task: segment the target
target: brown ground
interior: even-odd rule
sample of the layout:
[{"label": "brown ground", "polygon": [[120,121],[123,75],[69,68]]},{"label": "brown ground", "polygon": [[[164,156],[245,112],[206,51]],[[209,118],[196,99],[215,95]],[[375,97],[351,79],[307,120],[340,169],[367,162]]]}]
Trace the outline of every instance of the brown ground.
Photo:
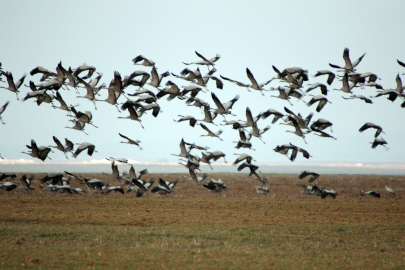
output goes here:
[{"label": "brown ground", "polygon": [[[307,183],[294,175],[267,175],[270,193],[265,196],[256,193],[254,187],[259,185],[244,174],[210,174],[210,178],[223,179],[229,190],[218,195],[199,188],[180,174],[146,175],[145,179],[162,178],[167,181],[180,180],[171,196],[162,196],[149,193],[138,199],[131,193],[123,195],[119,194],[99,195],[92,194],[74,195],[51,193],[40,189],[38,181],[33,182],[36,190],[31,193],[20,190],[13,192],[0,191],[0,245],[0,265],[6,268],[100,268],[179,269],[184,268],[209,269],[272,268],[276,269],[299,268],[305,269],[326,268],[405,269],[405,213],[404,194],[405,182],[403,176],[321,175],[319,186],[336,190],[339,194],[336,200],[329,198],[322,200],[318,197],[300,194],[296,189],[297,185]],[[381,191],[381,199],[360,197],[359,189]],[[388,185],[396,191],[397,197],[384,191],[385,179],[389,180]],[[91,175],[101,180],[107,180],[112,178],[101,174]]]}]

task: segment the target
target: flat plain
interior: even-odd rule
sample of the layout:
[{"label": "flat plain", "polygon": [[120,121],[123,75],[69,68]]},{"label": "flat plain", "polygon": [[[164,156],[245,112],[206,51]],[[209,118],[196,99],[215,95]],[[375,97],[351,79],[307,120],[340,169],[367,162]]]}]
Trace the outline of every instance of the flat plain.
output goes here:
[{"label": "flat plain", "polygon": [[[318,197],[301,194],[296,188],[308,183],[291,174],[265,174],[270,192],[265,196],[256,193],[254,187],[260,185],[245,174],[212,174],[207,178],[222,179],[228,187],[227,191],[215,194],[199,187],[179,174],[147,174],[145,180],[162,178],[167,181],[179,181],[172,194],[165,196],[149,193],[139,198],[130,193],[102,195],[93,194],[71,195],[45,191],[40,188],[38,179],[46,174],[36,174],[33,186],[37,189],[32,192],[17,190],[9,192],[0,190],[0,267],[6,269],[34,268],[39,269],[71,269],[75,268],[96,269],[242,269],[405,269],[405,176],[347,175],[321,175],[318,186],[338,191],[337,199],[327,198],[323,200]],[[78,174],[84,177],[89,175],[117,186],[117,181],[104,174]],[[381,193],[381,198],[365,197],[360,196],[360,190],[366,191],[373,190]],[[385,191],[385,180],[397,195],[392,195]],[[81,187],[79,183],[72,182],[72,186]],[[20,172],[15,182],[22,177]]]}]

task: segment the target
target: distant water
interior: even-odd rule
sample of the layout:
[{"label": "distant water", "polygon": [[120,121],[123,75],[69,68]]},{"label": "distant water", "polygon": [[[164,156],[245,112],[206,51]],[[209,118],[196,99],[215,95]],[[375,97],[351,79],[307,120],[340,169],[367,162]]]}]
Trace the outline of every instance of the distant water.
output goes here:
[{"label": "distant water", "polygon": [[[364,165],[360,164],[356,165],[341,165],[337,164],[331,165],[261,165],[259,163],[261,173],[292,174],[299,174],[301,171],[308,170],[314,171],[321,174],[364,174],[387,175],[405,175],[405,165]],[[0,172],[14,172],[19,173],[24,172],[31,173],[54,172],[62,172],[64,171],[80,173],[100,173],[102,172],[111,173],[111,169],[110,165],[104,164],[81,165],[73,164],[14,164],[12,165],[0,164]],[[178,165],[152,165],[134,164],[135,171],[138,171],[147,168],[150,173],[183,173],[187,175],[188,171],[184,166]],[[206,165],[201,165],[200,167],[202,172],[213,173],[238,173],[236,166],[226,165],[213,165],[213,171]],[[128,164],[120,164],[119,167],[120,172],[130,169]],[[248,169],[246,169],[239,173],[248,173]]]}]

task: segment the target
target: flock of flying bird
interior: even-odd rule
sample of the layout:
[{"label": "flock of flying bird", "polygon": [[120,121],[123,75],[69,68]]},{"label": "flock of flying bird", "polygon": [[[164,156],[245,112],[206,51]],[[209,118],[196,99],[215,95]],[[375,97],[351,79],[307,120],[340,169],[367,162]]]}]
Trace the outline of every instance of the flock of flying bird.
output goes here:
[{"label": "flock of flying bird", "polygon": [[[208,92],[208,83],[214,80],[216,89],[223,89],[225,84],[230,83],[251,90],[259,91],[263,96],[266,91],[275,91],[279,94],[270,96],[283,100],[291,106],[293,98],[303,102],[310,106],[316,104],[316,111],[320,112],[329,102],[327,95],[334,80],[340,80],[342,87],[336,90],[348,95],[343,99],[359,99],[372,105],[374,98],[385,96],[392,102],[398,98],[405,98],[405,93],[399,73],[396,77],[397,88],[393,89],[384,89],[382,85],[377,83],[379,76],[371,72],[360,73],[356,69],[365,55],[352,62],[349,55],[349,49],[345,48],[343,53],[344,65],[328,64],[337,71],[321,70],[316,72],[315,77],[326,76],[326,83],[313,83],[306,90],[303,83],[309,80],[308,70],[297,67],[286,68],[281,71],[273,65],[276,76],[259,84],[250,70],[246,67],[246,73],[250,83],[245,83],[220,75],[219,77],[214,75],[217,71],[215,64],[220,58],[220,54],[210,59],[196,52],[201,61],[183,63],[186,67],[177,75],[168,71],[158,74],[155,62],[141,55],[132,60],[133,64],[151,68],[150,72],[138,70],[123,78],[116,70],[109,85],[100,83],[103,74],[96,72],[96,67],[83,64],[75,69],[63,67],[62,62],[57,65],[56,73],[39,66],[31,70],[30,76],[42,75],[38,83],[30,81],[28,85],[24,84],[26,73],[16,82],[11,72],[3,70],[0,62],[0,81],[9,85],[0,87],[15,93],[18,101],[20,90],[23,84],[30,89],[22,100],[34,99],[38,106],[48,103],[54,108],[65,110],[74,125],[65,127],[89,134],[84,131],[86,125],[94,126],[92,113],[88,111],[81,112],[76,109],[77,105],[67,105],[62,96],[71,87],[79,94],[81,88],[86,89],[86,95],[76,97],[86,99],[92,102],[96,111],[96,102],[106,102],[116,107],[119,112],[128,110],[129,116],[117,118],[137,121],[143,129],[142,116],[149,110],[155,118],[162,110],[157,101],[167,95],[167,102],[176,99],[185,101],[185,105],[198,107],[204,114],[204,119],[199,119],[190,115],[179,115],[175,122],[186,122],[192,127],[198,125],[208,133],[200,135],[221,139],[222,129],[215,131],[206,125],[217,126],[214,122],[219,114],[223,119],[220,126],[228,126],[238,132],[239,139],[234,141],[236,149],[254,149],[250,138],[255,137],[265,143],[261,137],[270,127],[259,128],[258,122],[273,116],[272,125],[281,119],[284,125],[291,126],[294,130],[286,130],[300,137],[306,145],[306,135],[313,134],[326,138],[337,139],[325,131],[329,128],[331,132],[333,123],[323,118],[312,121],[313,113],[305,117],[285,106],[283,113],[271,108],[254,116],[248,106],[246,110],[246,120],[226,120],[227,115],[235,116],[231,110],[239,99],[239,94],[227,102],[222,102],[213,90],[210,95],[215,107],[201,98],[201,92]],[[123,185],[127,186],[127,192],[134,192],[140,197],[154,184],[154,180],[147,182],[140,177],[149,172],[145,169],[137,175],[132,164],[129,172],[119,173],[116,162],[128,163],[127,159],[110,157],[113,178],[121,183],[117,186],[111,186],[97,179],[80,177],[65,171],[66,177],[61,173],[48,174],[40,180],[42,187],[50,191],[66,192],[71,194],[84,192],[83,189],[70,187],[71,177],[86,186],[89,192],[108,194],[113,191],[124,193]],[[180,153],[172,155],[181,158],[179,164],[185,166],[189,173],[188,179],[212,192],[218,193],[228,189],[222,180],[207,179],[208,175],[197,176],[200,163],[206,163],[212,168],[211,163],[223,158],[226,163],[224,151],[210,151],[205,147],[180,139]],[[23,153],[43,161],[50,159],[49,154],[54,148],[64,153],[65,157],[71,152],[75,159],[81,152],[86,151],[89,156],[96,152],[94,143],[85,142],[76,144],[65,138],[65,144],[61,143],[57,137],[52,137],[56,145],[48,146],[38,146],[33,138],[27,147],[29,151]],[[237,171],[248,169],[250,178],[258,181],[262,186],[255,187],[258,193],[266,194],[270,191],[266,186],[269,182],[259,175],[259,167],[251,162],[255,159],[249,154],[241,153],[232,165],[238,165]],[[276,146],[273,151],[286,156],[293,162],[300,152],[308,160],[311,156],[308,151],[301,147],[289,143]],[[380,135],[384,132],[381,126],[367,121],[359,130],[376,129],[372,145],[373,149],[380,145],[388,151],[387,143]],[[322,198],[329,196],[336,198],[337,191],[309,185],[304,187],[303,194],[316,195]],[[172,192],[178,181],[168,182],[160,179],[151,192],[165,195]],[[12,173],[4,173],[0,178],[0,188],[11,191],[18,186],[11,181],[17,176]],[[377,93],[373,98],[355,94],[354,90],[358,88],[373,87],[377,89]],[[21,189],[32,190],[31,182],[33,178],[25,175],[20,179]],[[124,139],[121,143],[136,145],[141,151],[140,141],[118,133]],[[316,172],[304,171],[298,178],[303,179],[310,174],[309,184],[320,176]],[[317,89],[323,94],[312,96],[308,103],[302,99],[310,92]],[[204,76],[198,67],[194,71],[187,66],[207,66],[208,71]],[[7,101],[0,109],[0,121],[5,124],[2,115],[11,101]],[[188,86],[179,87],[173,80],[178,79],[190,82]],[[274,80],[286,84],[283,86],[264,88]],[[377,191],[361,191],[361,195],[381,196]],[[106,100],[96,98],[103,95],[106,89],[108,93]],[[133,94],[128,92],[130,86],[138,87]],[[200,149],[201,157],[190,152]],[[157,92],[147,89],[146,85],[155,88]],[[405,63],[397,60],[398,64],[405,68]],[[395,195],[393,190],[385,186],[387,191]],[[173,78],[163,82],[169,75]],[[400,106],[405,107],[405,100]],[[9,181],[3,183],[4,178]],[[128,96],[136,98],[131,100]]]}]

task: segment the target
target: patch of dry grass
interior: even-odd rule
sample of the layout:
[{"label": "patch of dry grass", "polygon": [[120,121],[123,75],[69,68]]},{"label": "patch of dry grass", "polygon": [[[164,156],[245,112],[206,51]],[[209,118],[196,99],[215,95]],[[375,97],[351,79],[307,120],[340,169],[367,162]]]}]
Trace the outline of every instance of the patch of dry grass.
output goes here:
[{"label": "patch of dry grass", "polygon": [[[102,268],[155,269],[159,268],[228,269],[252,268],[259,269],[323,269],[328,268],[405,269],[405,207],[403,199],[404,182],[401,177],[393,177],[390,183],[398,195],[396,199],[383,192],[385,178],[374,176],[322,176],[322,185],[337,190],[340,196],[335,200],[328,198],[324,200],[300,194],[294,186],[302,181],[291,175],[268,175],[270,193],[266,196],[259,196],[254,190],[255,183],[244,175],[219,174],[210,176],[216,179],[221,178],[230,189],[219,196],[200,189],[180,175],[152,175],[148,177],[161,177],[168,181],[180,180],[172,196],[149,195],[138,199],[129,193],[124,196],[120,194],[71,196],[46,192],[38,189],[30,195],[22,191],[8,193],[1,191],[0,200],[2,207],[0,214],[0,264],[2,268]],[[360,186],[382,192],[382,199],[359,197]],[[100,179],[107,180],[108,176],[96,175]]]}]

